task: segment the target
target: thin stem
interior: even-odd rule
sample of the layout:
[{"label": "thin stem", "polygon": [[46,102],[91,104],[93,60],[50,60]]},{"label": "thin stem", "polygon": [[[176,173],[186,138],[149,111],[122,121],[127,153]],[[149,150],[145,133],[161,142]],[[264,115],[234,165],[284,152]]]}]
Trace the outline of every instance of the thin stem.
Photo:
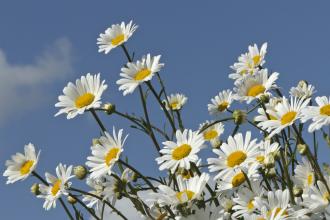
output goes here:
[{"label": "thin stem", "polygon": [[90,111],[100,127],[104,134],[105,131],[106,133],[106,129],[99,117],[97,115],[94,109],[92,109],[94,108],[90,109]]},{"label": "thin stem", "polygon": [[198,133],[200,134],[201,133],[210,127],[221,122],[224,122],[229,120],[233,120],[233,118],[231,117],[229,118],[228,118],[217,120],[205,126],[201,129],[200,129]]},{"label": "thin stem", "polygon": [[184,127],[180,112],[178,111],[176,111],[176,112],[178,119],[180,130],[183,131],[184,129]]},{"label": "thin stem", "polygon": [[88,206],[87,208],[87,205],[80,200],[79,198],[72,194],[69,194],[70,196],[74,198],[77,202],[89,212],[95,219],[100,220],[102,220],[92,211],[91,210]]}]

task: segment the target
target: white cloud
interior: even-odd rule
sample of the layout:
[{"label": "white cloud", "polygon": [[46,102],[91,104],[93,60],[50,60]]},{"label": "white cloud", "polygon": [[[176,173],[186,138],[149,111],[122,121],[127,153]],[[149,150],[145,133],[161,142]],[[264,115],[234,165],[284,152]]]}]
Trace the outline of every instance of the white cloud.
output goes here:
[{"label": "white cloud", "polygon": [[63,79],[73,72],[71,50],[71,44],[68,39],[63,38],[56,40],[54,44],[46,48],[42,54],[36,57],[33,64],[23,64],[25,65],[9,63],[7,59],[4,51],[0,49],[0,101],[1,105],[0,118],[0,125],[15,115],[34,109],[42,104],[46,102],[47,98],[50,94],[49,88],[47,91],[47,86],[56,81]]}]

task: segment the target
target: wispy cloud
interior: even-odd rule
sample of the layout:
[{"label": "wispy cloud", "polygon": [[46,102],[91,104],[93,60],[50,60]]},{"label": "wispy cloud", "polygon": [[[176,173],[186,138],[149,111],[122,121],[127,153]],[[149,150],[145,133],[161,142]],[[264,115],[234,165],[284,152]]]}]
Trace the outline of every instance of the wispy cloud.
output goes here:
[{"label": "wispy cloud", "polygon": [[62,38],[55,41],[54,44],[46,48],[42,54],[36,57],[34,63],[30,64],[20,65],[13,63],[9,63],[6,57],[5,51],[0,49],[0,101],[1,105],[0,118],[0,125],[14,115],[30,110],[32,110],[44,102],[50,93],[47,90],[47,86],[56,81],[64,79],[69,74],[73,73],[71,49],[71,44],[69,40],[65,38]]}]

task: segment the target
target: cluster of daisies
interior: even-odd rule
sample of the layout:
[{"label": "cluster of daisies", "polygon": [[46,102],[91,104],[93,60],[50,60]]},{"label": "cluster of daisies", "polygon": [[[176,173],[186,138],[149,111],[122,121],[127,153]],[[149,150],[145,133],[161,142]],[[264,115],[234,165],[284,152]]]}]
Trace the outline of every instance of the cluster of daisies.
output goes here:
[{"label": "cluster of daisies", "polygon": [[[124,199],[130,202],[141,219],[163,220],[168,219],[196,220],[207,219],[217,220],[236,219],[258,220],[307,219],[330,219],[330,176],[322,170],[318,161],[318,133],[330,140],[330,97],[320,96],[313,98],[316,89],[305,81],[300,81],[297,86],[291,88],[288,96],[284,96],[276,83],[280,73],[268,71],[265,67],[265,59],[267,52],[267,42],[259,48],[256,44],[249,46],[247,52],[240,55],[237,62],[230,66],[232,72],[228,75],[233,82],[234,88],[221,91],[208,103],[208,111],[214,118],[201,123],[197,129],[188,129],[183,126],[181,114],[188,99],[182,93],[167,94],[159,73],[165,65],[160,62],[161,56],[148,54],[134,61],[125,44],[139,27],[131,22],[127,24],[123,23],[110,26],[97,40],[99,51],[106,54],[120,46],[129,61],[121,69],[117,83],[124,96],[131,94],[138,90],[144,109],[145,116],[137,117],[133,114],[119,112],[112,103],[102,103],[102,96],[108,86],[99,74],[87,74],[78,79],[75,83],[69,82],[54,107],[60,108],[56,115],[65,114],[68,120],[90,112],[101,127],[101,135],[92,140],[91,155],[87,156],[85,165],[76,166],[59,164],[56,168],[56,176],[46,172],[43,178],[36,170],[40,154],[32,143],[24,146],[24,153],[16,153],[6,164],[5,176],[8,184],[34,176],[41,182],[32,186],[31,191],[39,198],[44,199],[43,207],[47,210],[54,208],[59,201],[68,215],[69,219],[83,219],[82,213],[87,213],[97,220],[106,219],[105,214],[116,214],[115,218],[126,219],[125,210],[116,209],[117,201]],[[149,136],[159,155],[151,164],[158,165],[163,177],[150,177],[145,175],[123,158],[124,145],[127,137],[122,129],[109,133],[98,116],[99,112],[124,117]],[[148,89],[155,96],[167,121],[171,125],[172,130],[157,128],[149,119],[145,98]],[[85,180],[88,189],[76,189],[72,183],[73,179]],[[152,80],[156,75],[162,91],[156,91]],[[200,151],[210,151],[207,159],[201,157]],[[242,130],[242,124],[250,125],[250,130]],[[308,133],[314,138],[312,142],[306,137]],[[69,209],[66,203],[72,203],[73,210]],[[224,135],[228,130],[228,137],[224,139]],[[78,206],[84,209],[78,212]]]}]

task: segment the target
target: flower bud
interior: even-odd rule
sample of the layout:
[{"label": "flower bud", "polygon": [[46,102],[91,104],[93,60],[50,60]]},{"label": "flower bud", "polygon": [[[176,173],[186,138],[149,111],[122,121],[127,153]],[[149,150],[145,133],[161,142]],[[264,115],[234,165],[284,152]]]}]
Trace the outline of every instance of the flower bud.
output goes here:
[{"label": "flower bud", "polygon": [[73,172],[76,178],[80,180],[82,180],[87,176],[88,172],[88,170],[83,166],[79,165],[79,166],[74,167]]},{"label": "flower bud", "polygon": [[271,154],[269,154],[265,159],[264,161],[265,167],[269,169],[269,168],[273,168],[275,165],[275,159],[273,155]]},{"label": "flower bud", "polygon": [[221,144],[222,146],[222,141],[218,139],[217,139],[213,141],[212,140],[211,144],[214,149],[220,149]]},{"label": "flower bud", "polygon": [[261,98],[259,98],[262,103],[267,104],[268,103],[270,99],[269,95],[264,94],[259,97]]},{"label": "flower bud", "polygon": [[67,195],[67,201],[71,204],[75,204],[77,201],[75,198],[69,195],[68,197]]},{"label": "flower bud", "polygon": [[268,178],[272,178],[276,176],[276,172],[275,168],[271,168],[267,170],[266,175]]},{"label": "flower bud", "polygon": [[97,145],[101,145],[101,144],[98,138],[94,138],[92,141],[92,145],[94,146]]},{"label": "flower bud", "polygon": [[307,151],[307,145],[303,144],[298,144],[297,147],[298,151],[301,155],[305,155]]},{"label": "flower bud", "polygon": [[118,200],[122,199],[122,193],[120,192],[116,192],[115,195]]},{"label": "flower bud", "polygon": [[105,103],[103,106],[103,108],[106,113],[106,114],[110,115],[115,112],[115,105],[110,103]]},{"label": "flower bud", "polygon": [[308,82],[304,80],[301,80],[299,81],[297,86],[303,88],[303,87],[307,87],[308,86]]},{"label": "flower bud", "polygon": [[41,195],[39,194],[41,193],[39,188],[39,184],[36,183],[32,185],[30,189],[32,191],[30,192],[37,196],[37,195]]},{"label": "flower bud", "polygon": [[299,187],[295,186],[293,188],[293,193],[295,197],[300,197],[302,195],[303,191],[304,190]]},{"label": "flower bud", "polygon": [[246,120],[246,112],[239,110],[235,110],[232,115],[233,119],[234,117],[234,122],[238,125],[243,124]]}]

